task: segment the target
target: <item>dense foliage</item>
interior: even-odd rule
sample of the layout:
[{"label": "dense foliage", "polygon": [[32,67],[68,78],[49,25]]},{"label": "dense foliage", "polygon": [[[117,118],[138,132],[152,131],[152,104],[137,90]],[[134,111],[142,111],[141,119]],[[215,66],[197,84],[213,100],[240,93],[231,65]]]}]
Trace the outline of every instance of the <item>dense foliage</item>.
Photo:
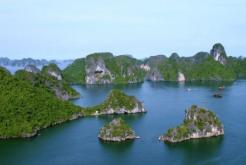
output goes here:
[{"label": "dense foliage", "polygon": [[181,61],[183,62],[178,63],[178,69],[182,71],[185,75],[187,80],[189,81],[198,80],[202,80],[202,81],[206,80],[227,81],[231,81],[236,79],[236,76],[232,69],[231,69],[227,66],[225,66],[214,60],[213,57],[209,56],[207,56],[200,62],[196,62],[196,63]]},{"label": "dense foliage", "polygon": [[219,119],[216,116],[212,111],[209,111],[203,108],[200,108],[194,105],[187,110],[185,119],[182,124],[174,128],[168,129],[168,130],[165,134],[165,136],[172,138],[175,140],[177,140],[187,138],[193,133],[205,132],[211,132],[212,127],[223,128],[223,126]]},{"label": "dense foliage", "polygon": [[[75,60],[74,63],[67,67],[63,72],[64,77],[68,82],[73,83],[79,83],[84,84],[85,82],[86,72],[86,68],[90,68],[91,63],[100,59],[104,61],[106,67],[109,71],[113,77],[112,82],[117,84],[122,83],[140,82],[144,81],[145,73],[146,72],[139,68],[140,61],[130,56],[126,55],[117,56],[113,56],[113,54],[109,53],[105,52],[107,53],[94,53],[89,55],[85,58]],[[110,75],[104,75],[106,76],[101,78],[105,79],[112,79],[108,76]]]},{"label": "dense foliage", "polygon": [[38,130],[42,129],[60,122],[68,120],[74,117],[74,115],[82,115],[82,108],[73,105],[67,101],[62,101],[58,99],[45,88],[41,86],[34,86],[27,82],[15,77],[11,75],[4,69],[0,67],[0,132],[0,138],[27,137],[34,135]]},{"label": "dense foliage", "polygon": [[233,70],[236,75],[237,78],[246,78],[246,58],[239,57],[239,58],[232,57],[228,57],[227,62],[227,66],[232,70]]},{"label": "dense foliage", "polygon": [[95,113],[96,111],[100,112],[102,111],[106,111],[111,108],[115,110],[122,108],[124,108],[128,110],[132,110],[136,105],[136,98],[133,96],[129,96],[124,93],[121,91],[117,89],[112,89],[106,100],[102,103],[98,105],[92,107],[88,107],[87,109],[88,110],[84,112],[89,115],[90,114]]},{"label": "dense foliage", "polygon": [[[153,63],[153,58],[155,57],[152,57],[152,61],[151,65],[158,69],[166,81],[175,81],[177,80],[178,72],[180,72],[184,74],[186,79],[186,81],[204,81],[208,80],[223,81],[231,81],[236,79],[237,75],[233,69],[235,66],[224,65],[219,63],[218,61],[215,61],[211,55],[205,52],[200,52],[195,55],[196,56],[190,57],[179,57],[176,53],[171,56],[168,58],[161,58],[163,59],[155,62],[157,63]],[[155,58],[159,58],[158,56]]]},{"label": "dense foliage", "polygon": [[56,95],[57,97],[62,99],[63,94],[68,96],[68,98],[72,98],[79,97],[79,93],[69,86],[69,84],[64,81],[57,80],[57,79],[52,76],[48,75],[46,71],[42,71],[41,73],[36,73],[28,72],[24,70],[20,70],[15,73],[15,77],[18,79],[25,81],[29,83],[34,87],[44,88],[48,89],[48,91]]},{"label": "dense foliage", "polygon": [[85,82],[86,71],[85,70],[85,59],[83,58],[79,59],[78,59],[73,62],[73,63],[63,70],[63,75],[65,80],[70,83],[79,84],[84,84]]},{"label": "dense foliage", "polygon": [[43,67],[41,72],[43,73],[41,74],[48,75],[49,75],[49,72],[54,72],[61,75],[61,71],[62,72],[58,66],[56,64],[52,63]]},{"label": "dense foliage", "polygon": [[[177,53],[173,53],[169,58],[163,55],[152,56],[142,61],[127,55],[113,56],[113,53],[96,53],[89,55],[85,58],[77,60],[67,68],[64,71],[64,75],[66,80],[71,83],[85,83],[86,71],[86,67],[90,67],[90,62],[94,60],[102,59],[112,76],[106,75],[100,78],[107,80],[112,80],[111,82],[116,84],[123,83],[127,83],[142,82],[147,77],[154,71],[158,73],[163,77],[164,81],[177,81],[178,75],[179,72],[183,73],[185,77],[186,81],[232,81],[238,78],[246,78],[246,59],[242,58],[228,57],[226,53],[225,49],[222,44],[218,43],[211,48],[210,53],[206,52],[199,52],[193,56],[189,57],[180,57]],[[141,64],[144,64],[150,67],[150,71],[148,71],[140,68]],[[218,58],[216,60],[213,58]]]},{"label": "dense foliage", "polygon": [[142,69],[140,69],[138,64],[141,62],[137,60],[136,59],[126,55],[120,55],[122,56],[117,56],[111,59],[108,59],[105,61],[106,65],[114,76],[116,78],[112,81],[117,84],[121,83],[140,82],[144,81],[145,73]]},{"label": "dense foliage", "polygon": [[119,118],[117,119],[115,119],[109,123],[104,125],[105,126],[101,128],[100,131],[99,135],[100,137],[113,138],[117,137],[121,138],[125,138],[127,136],[135,136],[135,132],[129,127],[123,119]]}]

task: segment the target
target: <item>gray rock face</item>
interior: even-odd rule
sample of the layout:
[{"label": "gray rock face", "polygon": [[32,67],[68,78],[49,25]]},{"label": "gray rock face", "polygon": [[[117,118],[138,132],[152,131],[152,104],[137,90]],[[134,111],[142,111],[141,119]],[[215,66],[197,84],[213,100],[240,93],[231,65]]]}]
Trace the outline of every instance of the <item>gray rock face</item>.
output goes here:
[{"label": "gray rock face", "polygon": [[203,138],[222,135],[224,134],[224,129],[223,125],[215,115],[214,113],[205,109],[197,107],[198,106],[193,105],[190,109],[186,110],[185,115],[185,119],[183,123],[179,126],[175,128],[169,129],[166,134],[159,137],[159,140],[174,143],[179,142],[190,139],[199,138]]},{"label": "gray rock face", "polygon": [[61,72],[57,72],[52,70],[50,70],[49,69],[48,74],[54,77],[58,80],[62,80],[62,76]]},{"label": "gray rock face", "polygon": [[183,73],[182,72],[178,72],[178,74],[177,81],[180,82],[184,82],[186,79]]},{"label": "gray rock face", "polygon": [[131,110],[124,108],[126,107],[115,108],[109,107],[106,109],[100,112],[97,111],[93,114],[91,114],[96,116],[100,115],[104,115],[117,114],[129,114],[140,113],[144,113],[148,111],[144,108],[144,104],[136,99],[135,102],[135,107],[133,109],[129,109]]},{"label": "gray rock face", "polygon": [[226,53],[224,48],[222,44],[220,44],[218,43],[214,45],[210,53],[213,57],[214,59],[215,60],[219,62],[224,65],[225,65],[227,61],[226,58]]},{"label": "gray rock face", "polygon": [[146,78],[146,80],[151,81],[164,81],[164,78],[163,77],[157,68],[153,68],[155,69],[151,69],[147,75]]},{"label": "gray rock face", "polygon": [[105,141],[119,142],[128,140],[132,140],[136,138],[138,138],[133,130],[120,118],[119,119],[115,119],[108,124],[107,124],[102,128],[101,128],[99,133],[98,138]]},{"label": "gray rock face", "polygon": [[24,70],[28,72],[35,73],[39,73],[40,71],[36,66],[32,65],[28,65],[26,66],[25,66]]},{"label": "gray rock face", "polygon": [[91,59],[87,60],[86,67],[86,84],[107,84],[112,83],[113,78],[110,72],[106,67],[103,59],[99,58],[98,59],[90,58]]},{"label": "gray rock face", "polygon": [[42,69],[42,73],[46,74],[53,77],[58,80],[62,80],[62,72],[58,66],[56,64],[52,63],[53,64],[50,64],[46,66],[45,65]]},{"label": "gray rock face", "polygon": [[68,100],[75,99],[81,97],[79,95],[75,96],[71,96],[67,91],[62,89],[63,88],[58,87],[54,87],[54,89],[53,89],[55,93],[56,97],[57,97],[62,100]]}]

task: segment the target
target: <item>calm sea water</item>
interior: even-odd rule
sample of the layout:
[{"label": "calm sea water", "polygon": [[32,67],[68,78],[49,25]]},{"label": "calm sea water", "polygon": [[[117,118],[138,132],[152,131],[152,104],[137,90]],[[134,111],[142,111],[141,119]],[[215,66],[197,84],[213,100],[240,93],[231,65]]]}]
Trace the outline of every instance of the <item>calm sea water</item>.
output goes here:
[{"label": "calm sea water", "polygon": [[[246,164],[246,158],[246,81],[241,80],[227,85],[223,93],[223,98],[219,99],[213,98],[212,95],[220,84],[211,83],[195,84],[159,83],[154,83],[146,82],[142,84],[115,86],[73,86],[83,97],[72,102],[78,105],[85,106],[91,106],[102,102],[112,88],[118,88],[124,90],[127,94],[135,96],[145,103],[148,112],[144,114],[122,116],[141,138],[131,142],[117,143],[106,143],[99,141],[97,137],[99,129],[106,123],[118,116],[88,117],[66,123],[41,131],[41,135],[35,138],[24,140],[24,139],[0,141],[0,165],[10,165],[14,164],[23,165],[66,165],[70,164],[74,165],[103,164],[128,164],[126,165],[151,164]],[[165,132],[168,128],[173,127],[181,123],[184,117],[184,109],[194,104],[212,109],[222,121],[225,127],[225,135],[222,137],[192,140],[176,144],[167,144],[158,141],[158,136]],[[191,88],[190,92],[186,91],[187,88]]]}]

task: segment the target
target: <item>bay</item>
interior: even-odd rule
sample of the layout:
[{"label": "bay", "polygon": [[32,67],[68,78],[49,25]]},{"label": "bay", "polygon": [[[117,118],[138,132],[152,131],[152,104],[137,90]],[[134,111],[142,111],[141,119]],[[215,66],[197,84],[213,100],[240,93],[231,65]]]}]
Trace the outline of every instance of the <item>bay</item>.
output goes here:
[{"label": "bay", "polygon": [[[0,140],[0,165],[10,165],[14,164],[23,165],[65,165],[70,164],[74,165],[89,164],[126,164],[130,165],[145,164],[244,164],[246,161],[246,145],[244,141],[246,138],[246,80],[239,80],[232,83],[217,83],[213,82],[199,83],[183,83],[161,82],[159,83],[147,82],[141,84],[119,85],[102,85],[84,86],[74,85],[73,87],[82,94],[81,98],[73,101],[73,103],[84,107],[96,105],[106,99],[107,95],[112,88],[121,89],[129,95],[135,95],[139,100],[143,101],[148,112],[144,114],[125,115],[121,115],[126,121],[136,132],[141,138],[131,142],[117,143],[107,143],[99,141],[97,137],[100,128],[105,124],[118,116],[113,115],[107,116],[80,118],[82,119],[69,122],[41,131],[39,136],[29,139]],[[176,126],[184,120],[184,110],[193,104],[195,104],[210,109],[215,112],[223,123],[225,128],[225,135],[220,137],[191,140],[176,144],[168,144],[158,141],[158,136],[164,133],[168,128]],[[221,84],[226,86],[223,92],[223,98],[219,99],[212,96]],[[192,90],[187,91],[188,87]]]}]

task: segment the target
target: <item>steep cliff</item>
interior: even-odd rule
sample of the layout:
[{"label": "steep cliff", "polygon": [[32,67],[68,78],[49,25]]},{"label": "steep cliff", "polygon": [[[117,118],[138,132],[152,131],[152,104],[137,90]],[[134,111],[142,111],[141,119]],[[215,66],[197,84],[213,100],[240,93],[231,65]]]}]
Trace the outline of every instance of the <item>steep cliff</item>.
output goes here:
[{"label": "steep cliff", "polygon": [[0,113],[0,139],[15,138],[20,137],[24,138],[29,137],[36,135],[38,130],[52,126],[68,120],[72,120],[79,117],[83,116],[83,109],[67,101],[63,101],[59,99],[44,88],[36,86],[32,86],[31,84],[24,80],[19,79],[12,75],[4,69],[0,67]]},{"label": "steep cliff", "polygon": [[165,134],[159,137],[159,140],[164,141],[170,142],[172,143],[179,142],[190,139],[199,138],[203,138],[222,135],[224,134],[224,129],[223,125],[213,112],[210,111],[203,108],[200,108],[194,105],[189,108],[189,109],[185,111],[185,117],[184,122],[180,125],[178,127],[169,129]]},{"label": "steep cliff", "polygon": [[108,96],[106,100],[102,103],[96,106],[87,108],[86,114],[89,115],[98,115],[117,114],[124,114],[137,113],[141,113],[146,112],[146,108],[145,110],[143,103],[138,100],[133,96],[128,96],[121,91],[116,89],[113,89]]},{"label": "steep cliff", "polygon": [[86,84],[111,84],[114,79],[114,77],[106,66],[105,62],[106,62],[110,60],[112,61],[113,59],[113,55],[110,53],[94,53],[96,54],[92,54],[86,57],[86,64],[85,68],[86,72],[86,79],[85,77]]},{"label": "steep cliff", "polygon": [[210,52],[210,53],[213,57],[215,61],[217,61],[222,64],[225,65],[227,62],[227,56],[223,45],[219,43],[218,43],[214,45],[213,46]]},{"label": "steep cliff", "polygon": [[128,140],[132,140],[136,138],[138,138],[133,130],[127,125],[123,119],[120,118],[112,120],[110,123],[109,123],[105,125],[101,128],[99,133],[98,138],[105,141],[119,142]]},{"label": "steep cliff", "polygon": [[45,74],[53,77],[57,79],[58,80],[62,80],[62,72],[58,66],[56,64],[52,63],[48,65],[43,67],[41,72],[43,73],[41,74]]},{"label": "steep cliff", "polygon": [[29,65],[25,66],[24,70],[28,72],[34,73],[38,73],[41,71],[34,65]]},{"label": "steep cliff", "polygon": [[146,71],[140,67],[141,61],[138,60],[128,55],[113,56],[113,54],[109,53],[95,53],[89,55],[85,58],[79,59],[69,66],[63,71],[64,79],[71,83],[92,84],[114,84],[135,83],[144,81],[145,73]]},{"label": "steep cliff", "polygon": [[113,83],[111,84],[132,83],[143,82],[144,80],[155,81],[232,81],[239,77],[239,78],[246,77],[245,67],[246,69],[246,60],[242,58],[237,58],[227,57],[225,49],[222,44],[215,44],[210,52],[199,52],[193,56],[189,57],[181,57],[176,53],[172,53],[169,58],[163,55],[152,56],[143,60],[138,60],[128,55],[115,56],[110,53],[96,53],[89,55],[85,58],[79,59],[77,60],[63,71],[64,77],[69,83],[96,84],[106,84]]},{"label": "steep cliff", "polygon": [[[23,70],[19,70],[15,73],[15,77],[20,80],[25,81],[30,84],[34,87],[40,87],[46,89],[53,94],[58,98],[62,100],[67,100],[76,98],[80,97],[79,93],[77,92],[72,88],[64,81],[56,79],[58,78],[52,74],[50,75],[49,73],[51,72],[33,72],[33,71],[29,69],[28,71]],[[62,76],[59,74],[55,74],[56,75],[60,75],[60,76],[57,77],[61,77]]]}]

